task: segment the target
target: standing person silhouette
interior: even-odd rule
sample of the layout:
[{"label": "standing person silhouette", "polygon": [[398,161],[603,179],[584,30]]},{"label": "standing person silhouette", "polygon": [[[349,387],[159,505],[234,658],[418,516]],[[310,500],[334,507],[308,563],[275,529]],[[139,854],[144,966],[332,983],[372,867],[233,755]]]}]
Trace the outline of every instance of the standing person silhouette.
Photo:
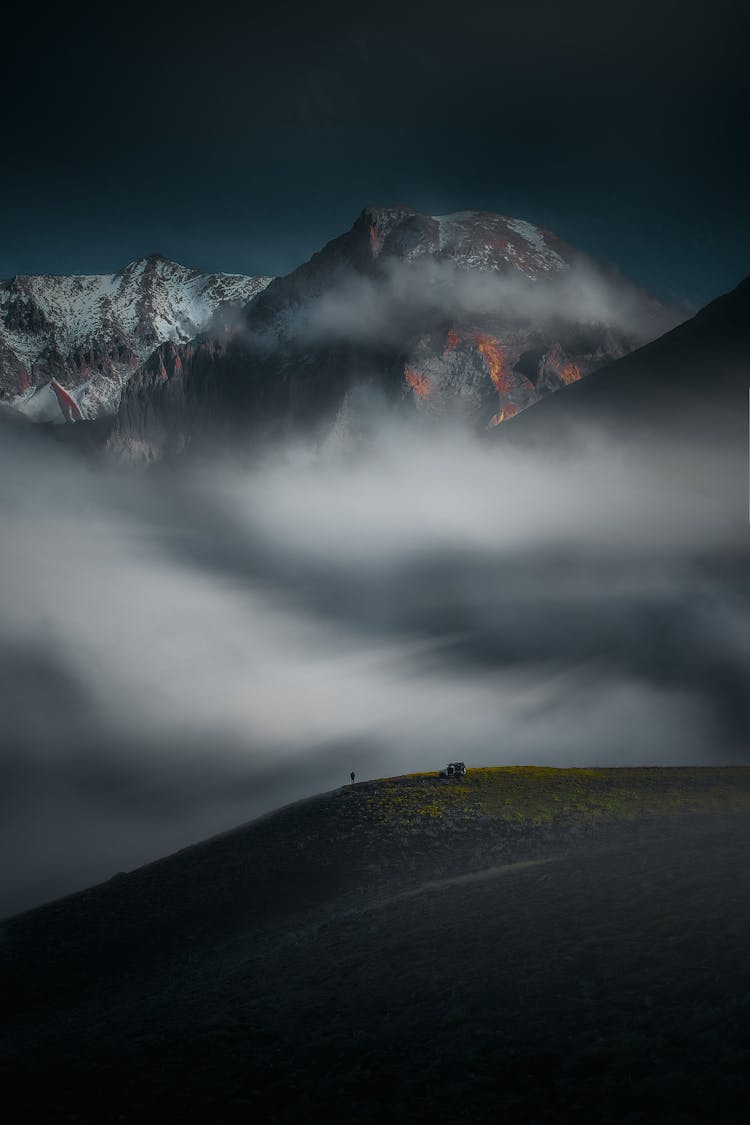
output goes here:
[{"label": "standing person silhouette", "polygon": [[350,776],[352,785],[355,781],[355,772],[351,771]]}]

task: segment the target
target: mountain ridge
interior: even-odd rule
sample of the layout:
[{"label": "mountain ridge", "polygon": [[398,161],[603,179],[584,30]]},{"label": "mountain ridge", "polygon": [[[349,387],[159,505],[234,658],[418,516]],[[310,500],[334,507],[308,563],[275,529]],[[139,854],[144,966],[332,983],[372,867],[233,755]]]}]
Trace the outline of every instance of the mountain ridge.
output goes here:
[{"label": "mountain ridge", "polygon": [[554,235],[524,221],[477,210],[433,217],[401,206],[364,209],[351,227],[286,276],[274,279],[235,320],[192,347],[166,342],[127,386],[109,447],[125,459],[152,461],[183,453],[188,447],[229,433],[242,444],[264,426],[277,434],[301,426],[368,424],[373,399],[436,419],[459,416],[480,429],[496,425],[546,395],[632,349],[677,318],[637,286],[596,263]]},{"label": "mountain ridge", "polygon": [[382,405],[438,421],[456,416],[479,430],[496,427],[545,397],[632,351],[678,318],[639,287],[545,229],[518,218],[475,210],[428,216],[404,205],[364,207],[352,226],[283,278],[206,273],[177,264],[157,253],[133,261],[113,275],[19,276],[0,284],[0,396],[34,421],[74,422],[111,418],[110,453],[129,461],[150,463],[229,439],[242,445],[264,431],[270,437],[299,428],[333,427],[338,432],[356,433]]},{"label": "mountain ridge", "polygon": [[186,342],[202,332],[219,309],[247,304],[266,286],[270,278],[206,272],[171,261],[156,252],[129,263],[113,274],[69,275],[18,275],[0,283],[0,395],[27,416],[40,421],[68,421],[51,380],[55,380],[73,398],[79,417],[93,418],[115,411],[122,388],[135,370],[166,340]]}]

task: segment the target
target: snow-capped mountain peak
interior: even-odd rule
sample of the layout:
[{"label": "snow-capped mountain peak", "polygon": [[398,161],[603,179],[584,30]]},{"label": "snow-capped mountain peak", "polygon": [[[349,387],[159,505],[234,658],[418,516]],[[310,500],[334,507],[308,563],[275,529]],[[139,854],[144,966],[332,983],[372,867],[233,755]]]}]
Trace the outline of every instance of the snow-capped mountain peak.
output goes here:
[{"label": "snow-capped mountain peak", "polygon": [[65,420],[59,394],[51,384],[52,378],[70,396],[82,417],[93,417],[116,410],[122,389],[133,372],[164,342],[186,343],[205,331],[216,312],[229,306],[244,307],[267,286],[271,278],[204,272],[181,265],[155,253],[132,262],[113,275],[21,275],[0,283],[0,396],[12,401],[21,411],[40,420]]},{"label": "snow-capped mountain peak", "polygon": [[427,256],[453,263],[457,268],[498,272],[518,272],[533,280],[569,269],[577,252],[552,233],[527,221],[489,212],[469,210],[442,215],[423,215],[406,206],[367,207],[357,223],[366,230],[373,258],[390,257],[411,261]]}]

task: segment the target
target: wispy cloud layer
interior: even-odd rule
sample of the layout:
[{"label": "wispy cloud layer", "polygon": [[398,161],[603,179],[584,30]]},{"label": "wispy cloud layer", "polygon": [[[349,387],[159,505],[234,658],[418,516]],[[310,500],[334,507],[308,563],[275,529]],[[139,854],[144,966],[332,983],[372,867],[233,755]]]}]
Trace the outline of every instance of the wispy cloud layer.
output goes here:
[{"label": "wispy cloud layer", "polygon": [[4,434],[0,453],[0,704],[5,719],[0,784],[5,808],[2,848],[9,862],[0,904],[7,911],[106,876],[298,796],[342,783],[352,768],[362,777],[432,767],[458,755],[473,764],[530,761],[562,765],[715,762],[741,757],[748,727],[744,687],[750,665],[750,607],[739,567],[747,538],[723,500],[727,468],[720,451],[686,455],[678,449],[647,456],[588,434],[575,454],[532,454],[481,445],[459,430],[425,434],[390,423],[357,452],[288,444],[251,466],[201,466],[171,477],[106,474],[73,460],[66,451]]},{"label": "wispy cloud layer", "polygon": [[538,326],[606,326],[638,342],[646,342],[685,318],[648,297],[641,289],[616,274],[607,273],[582,257],[570,268],[534,282],[518,271],[501,273],[484,270],[467,270],[427,257],[413,262],[394,260],[384,264],[379,275],[347,274],[299,307],[290,308],[282,324],[286,337],[307,343],[342,341],[376,344],[398,340],[414,326],[441,319],[451,323],[491,319],[519,323],[529,320]]}]

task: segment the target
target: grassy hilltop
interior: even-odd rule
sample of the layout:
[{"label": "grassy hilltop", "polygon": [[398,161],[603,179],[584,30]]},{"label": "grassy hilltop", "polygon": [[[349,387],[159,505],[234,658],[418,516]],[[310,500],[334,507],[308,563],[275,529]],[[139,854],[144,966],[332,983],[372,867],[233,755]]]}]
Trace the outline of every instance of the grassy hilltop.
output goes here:
[{"label": "grassy hilltop", "polygon": [[437,819],[453,816],[535,825],[561,825],[568,821],[592,827],[607,821],[636,819],[640,817],[750,809],[750,770],[746,768],[562,768],[527,766],[470,768],[462,780],[443,779],[436,782],[435,773],[419,773],[377,781],[366,798],[383,824],[403,823],[418,815]]},{"label": "grassy hilltop", "polygon": [[420,774],[355,784],[294,805],[178,854],[7,922],[2,950],[7,1015],[0,1076],[8,1095],[23,1098],[24,1119],[87,1122],[358,1122],[555,1123],[740,1122],[750,1058],[750,877],[750,769],[555,769],[504,767],[471,770],[461,782]]}]

